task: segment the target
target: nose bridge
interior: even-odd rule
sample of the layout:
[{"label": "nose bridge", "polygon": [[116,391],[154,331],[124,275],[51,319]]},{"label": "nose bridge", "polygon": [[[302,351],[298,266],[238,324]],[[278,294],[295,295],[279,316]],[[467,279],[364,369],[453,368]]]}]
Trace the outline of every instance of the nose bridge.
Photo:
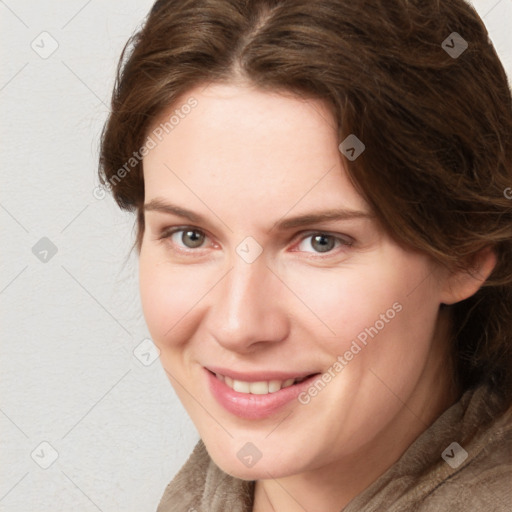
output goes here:
[{"label": "nose bridge", "polygon": [[227,279],[225,289],[223,295],[220,299],[224,305],[225,320],[230,324],[236,325],[242,321],[250,322],[262,316],[263,310],[266,306],[265,296],[268,296],[269,286],[269,282],[268,275],[270,272],[262,259],[252,263],[247,263],[240,258],[236,258]]},{"label": "nose bridge", "polygon": [[216,338],[218,342],[233,350],[246,348],[254,343],[277,341],[286,336],[287,328],[286,315],[279,300],[279,291],[276,285],[276,280],[263,258],[259,258],[250,264],[237,256],[233,260],[232,267],[219,288],[210,311],[210,324],[211,334]]}]

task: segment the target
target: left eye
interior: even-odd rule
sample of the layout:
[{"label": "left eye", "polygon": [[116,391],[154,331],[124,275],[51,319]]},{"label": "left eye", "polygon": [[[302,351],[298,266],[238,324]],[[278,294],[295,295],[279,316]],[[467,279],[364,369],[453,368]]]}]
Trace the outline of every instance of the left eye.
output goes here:
[{"label": "left eye", "polygon": [[324,233],[316,233],[302,239],[298,246],[298,250],[306,252],[326,253],[331,251],[335,248],[341,246],[350,246],[351,242],[348,241],[336,236]]},{"label": "left eye", "polygon": [[179,246],[183,246],[187,249],[195,249],[201,247],[207,238],[204,232],[197,229],[189,229],[182,229],[176,230],[166,235],[171,239],[171,241]]}]

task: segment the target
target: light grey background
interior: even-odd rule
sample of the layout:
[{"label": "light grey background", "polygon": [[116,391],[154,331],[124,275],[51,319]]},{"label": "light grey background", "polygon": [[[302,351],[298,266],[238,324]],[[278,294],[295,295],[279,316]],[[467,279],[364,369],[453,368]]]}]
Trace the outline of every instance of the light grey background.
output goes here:
[{"label": "light grey background", "polygon": [[[1,161],[0,222],[2,233],[0,279],[1,334],[0,385],[0,512],[117,511],[154,511],[166,485],[186,459],[199,436],[178,401],[149,341],[139,302],[136,255],[128,256],[133,239],[133,216],[120,212],[110,197],[95,197],[98,138],[107,113],[117,60],[125,42],[142,21],[153,0],[80,0],[56,1],[0,0],[1,59],[0,76]],[[493,41],[511,77],[512,73],[512,0],[480,0],[474,2],[489,29]]]}]

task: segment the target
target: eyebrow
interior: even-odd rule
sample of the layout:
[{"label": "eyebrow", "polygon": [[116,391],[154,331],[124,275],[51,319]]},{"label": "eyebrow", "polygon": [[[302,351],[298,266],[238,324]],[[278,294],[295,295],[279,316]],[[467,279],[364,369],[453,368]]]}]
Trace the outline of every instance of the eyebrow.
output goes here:
[{"label": "eyebrow", "polygon": [[375,216],[369,212],[364,211],[339,208],[341,209],[331,209],[317,212],[313,212],[306,214],[281,220],[275,223],[272,229],[284,230],[311,225],[323,222],[334,221],[340,221],[356,219],[371,219]]},{"label": "eyebrow", "polygon": [[163,213],[172,214],[181,217],[186,218],[193,222],[204,222],[204,217],[189,210],[185,208],[174,205],[167,203],[160,199],[153,199],[148,203],[144,204],[144,211],[155,211]]},{"label": "eyebrow", "polygon": [[[328,222],[349,220],[356,219],[372,219],[376,216],[370,212],[343,208],[337,209],[329,209],[324,211],[312,212],[305,214],[279,220],[273,226],[271,230],[276,229],[280,231],[284,231],[299,227],[302,227],[322,222]],[[201,215],[191,211],[185,208],[168,203],[160,199],[154,199],[144,205],[144,211],[155,211],[175,215],[189,220],[195,223],[208,223],[207,219]]]}]

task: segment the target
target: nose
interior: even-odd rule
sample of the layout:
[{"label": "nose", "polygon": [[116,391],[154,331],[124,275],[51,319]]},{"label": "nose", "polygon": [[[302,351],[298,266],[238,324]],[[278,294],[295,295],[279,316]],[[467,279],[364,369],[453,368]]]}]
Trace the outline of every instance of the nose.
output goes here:
[{"label": "nose", "polygon": [[240,258],[235,260],[231,269],[216,289],[216,293],[211,298],[212,302],[206,317],[207,331],[221,346],[231,351],[241,353],[253,351],[273,343],[281,342],[289,335],[289,317],[285,309],[286,299],[283,293],[283,284],[266,265],[265,259],[261,257],[253,263],[247,263]]}]

